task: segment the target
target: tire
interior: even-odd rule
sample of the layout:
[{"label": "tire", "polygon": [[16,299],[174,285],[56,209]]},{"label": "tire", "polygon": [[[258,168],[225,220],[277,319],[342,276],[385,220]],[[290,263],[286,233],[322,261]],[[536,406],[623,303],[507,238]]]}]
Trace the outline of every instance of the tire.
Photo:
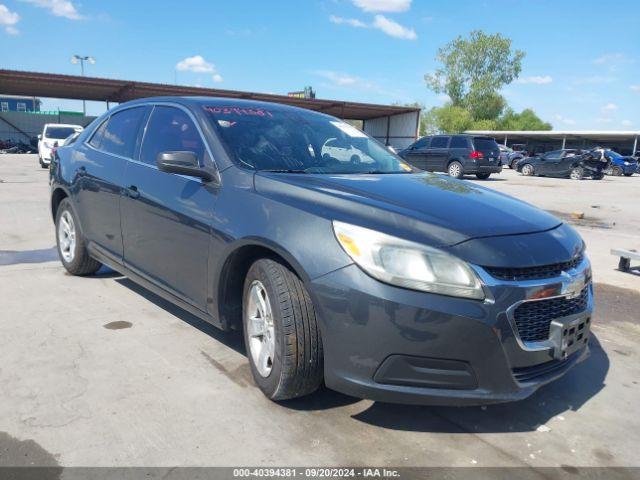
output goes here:
[{"label": "tire", "polygon": [[603,179],[605,175],[604,172],[600,172],[592,175],[592,179],[595,180],[601,180]]},{"label": "tire", "polygon": [[90,257],[86,248],[86,242],[84,238],[76,215],[69,199],[66,198],[61,201],[56,214],[56,238],[58,253],[61,261],[66,270],[73,275],[83,276],[92,274],[101,268],[101,263]]},{"label": "tire", "polygon": [[521,173],[526,176],[532,176],[535,174],[535,170],[532,164],[527,163],[522,166]]},{"label": "tire", "polygon": [[517,168],[517,165],[520,160],[522,160],[522,157],[518,157],[518,158],[513,159],[510,164],[510,168],[514,170],[518,169]]},{"label": "tire", "polygon": [[[246,350],[254,380],[263,393],[271,400],[278,401],[300,397],[314,392],[323,381],[323,348],[315,310],[308,293],[300,279],[284,264],[274,259],[265,258],[256,261],[250,268],[245,279],[243,295],[243,327]],[[265,348],[267,353],[262,354]]]},{"label": "tire", "polygon": [[461,179],[462,178],[464,174],[463,167],[461,163],[457,161],[453,161],[448,165],[447,172],[449,176],[457,179]]},{"label": "tire", "polygon": [[485,180],[489,178],[491,174],[489,173],[478,173],[477,172],[476,177],[481,180]]},{"label": "tire", "polygon": [[629,177],[633,175],[633,173],[631,172],[627,172],[629,173],[624,173],[624,177],[625,176]]},{"label": "tire", "polygon": [[581,167],[576,167],[571,170],[570,175],[570,179],[575,180],[580,180],[584,178],[584,169]]},{"label": "tire", "polygon": [[45,165],[43,160],[42,157],[39,157],[39,163],[42,169],[43,168],[47,168],[47,166]]},{"label": "tire", "polygon": [[611,170],[612,172],[611,174],[614,176],[620,176],[623,174],[623,170],[618,166],[613,166]]}]

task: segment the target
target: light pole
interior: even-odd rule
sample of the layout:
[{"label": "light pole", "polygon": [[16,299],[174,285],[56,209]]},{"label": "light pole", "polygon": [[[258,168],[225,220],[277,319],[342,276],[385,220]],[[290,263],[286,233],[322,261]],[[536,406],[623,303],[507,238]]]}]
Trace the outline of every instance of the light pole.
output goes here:
[{"label": "light pole", "polygon": [[[95,64],[95,59],[90,56],[83,56],[74,54],[71,59],[71,63],[75,64],[80,63],[81,69],[81,75],[84,76],[84,62],[86,61],[91,64]],[[83,113],[86,117],[86,102],[87,101],[83,100]]]}]

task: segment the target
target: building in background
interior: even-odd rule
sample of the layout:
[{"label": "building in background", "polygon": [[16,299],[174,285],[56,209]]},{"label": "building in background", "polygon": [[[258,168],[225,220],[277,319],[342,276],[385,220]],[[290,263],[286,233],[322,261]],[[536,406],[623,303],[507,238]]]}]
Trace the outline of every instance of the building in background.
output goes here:
[{"label": "building in background", "polygon": [[22,96],[6,95],[0,94],[0,111],[5,112],[40,112],[41,101],[39,98]]}]

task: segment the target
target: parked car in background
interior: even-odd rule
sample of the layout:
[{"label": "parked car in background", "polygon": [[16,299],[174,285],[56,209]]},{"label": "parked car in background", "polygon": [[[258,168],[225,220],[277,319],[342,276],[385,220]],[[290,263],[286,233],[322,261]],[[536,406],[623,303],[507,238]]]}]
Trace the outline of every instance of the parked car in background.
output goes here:
[{"label": "parked car in background", "polygon": [[608,175],[619,176],[623,175],[627,176],[631,176],[638,171],[638,161],[634,158],[630,156],[623,156],[616,152],[611,150],[605,150],[605,155],[610,159],[611,163],[609,167],[604,171]]},{"label": "parked car in background", "polygon": [[52,149],[58,146],[68,137],[74,133],[83,131],[83,127],[77,125],[65,124],[45,124],[42,132],[38,137],[38,154],[40,166],[43,168],[47,168],[51,161],[52,157]]},{"label": "parked car in background", "polygon": [[499,173],[503,169],[500,160],[500,150],[496,140],[490,137],[467,135],[436,135],[421,138],[398,154],[408,162],[418,169],[435,172],[447,172],[450,176],[458,179],[468,174],[475,174],[478,179],[488,179],[492,173]]},{"label": "parked car in background", "polygon": [[72,145],[77,139],[81,132],[79,131],[72,134],[65,139],[58,145],[58,141],[54,143],[54,147],[51,150],[51,160],[49,165],[53,164],[57,159],[57,153],[58,149],[63,147]]},{"label": "parked car in background", "polygon": [[590,151],[582,151],[575,149],[562,149],[548,152],[541,155],[520,159],[516,167],[516,170],[526,176],[544,176],[564,178],[579,179],[590,177],[596,180],[601,180],[604,176],[604,171],[608,165],[598,160],[592,158]]},{"label": "parked car in background", "polygon": [[525,152],[519,151],[515,151],[511,148],[505,145],[499,144],[500,152],[500,161],[501,165],[506,166],[512,169],[515,169],[518,161],[525,156]]},{"label": "parked car in background", "polygon": [[[542,385],[558,378],[588,356],[593,298],[590,264],[580,235],[565,222],[531,205],[483,187],[418,170],[356,128],[332,116],[285,105],[237,99],[162,97],[124,103],[100,117],[70,146],[58,149],[59,159],[50,168],[51,208],[60,259],[68,273],[88,276],[106,264],[169,301],[222,329],[243,331],[252,378],[269,399],[282,400],[312,393],[322,384],[349,395],[389,402],[458,405],[511,401],[527,398]],[[478,151],[494,152],[488,139],[463,137]],[[87,300],[79,292],[64,292],[70,308]]]}]

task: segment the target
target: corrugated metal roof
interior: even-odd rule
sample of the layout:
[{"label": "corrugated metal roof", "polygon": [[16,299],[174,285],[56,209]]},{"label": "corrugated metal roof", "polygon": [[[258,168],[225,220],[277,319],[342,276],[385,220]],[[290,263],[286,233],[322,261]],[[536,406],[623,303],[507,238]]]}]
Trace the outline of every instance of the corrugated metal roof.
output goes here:
[{"label": "corrugated metal roof", "polygon": [[419,111],[417,108],[320,99],[307,99],[271,94],[164,84],[45,73],[8,70],[0,69],[0,92],[8,94],[56,98],[104,101],[108,101],[120,103],[134,99],[158,96],[208,96],[249,99],[286,104],[319,111],[345,119],[362,120]]},{"label": "corrugated metal roof", "polygon": [[640,131],[608,131],[604,130],[600,131],[590,130],[568,130],[532,131],[515,131],[493,130],[469,130],[464,133],[472,134],[502,137],[531,137],[555,139],[560,139],[566,137],[602,139],[612,138],[632,138],[636,136],[640,136]]}]

